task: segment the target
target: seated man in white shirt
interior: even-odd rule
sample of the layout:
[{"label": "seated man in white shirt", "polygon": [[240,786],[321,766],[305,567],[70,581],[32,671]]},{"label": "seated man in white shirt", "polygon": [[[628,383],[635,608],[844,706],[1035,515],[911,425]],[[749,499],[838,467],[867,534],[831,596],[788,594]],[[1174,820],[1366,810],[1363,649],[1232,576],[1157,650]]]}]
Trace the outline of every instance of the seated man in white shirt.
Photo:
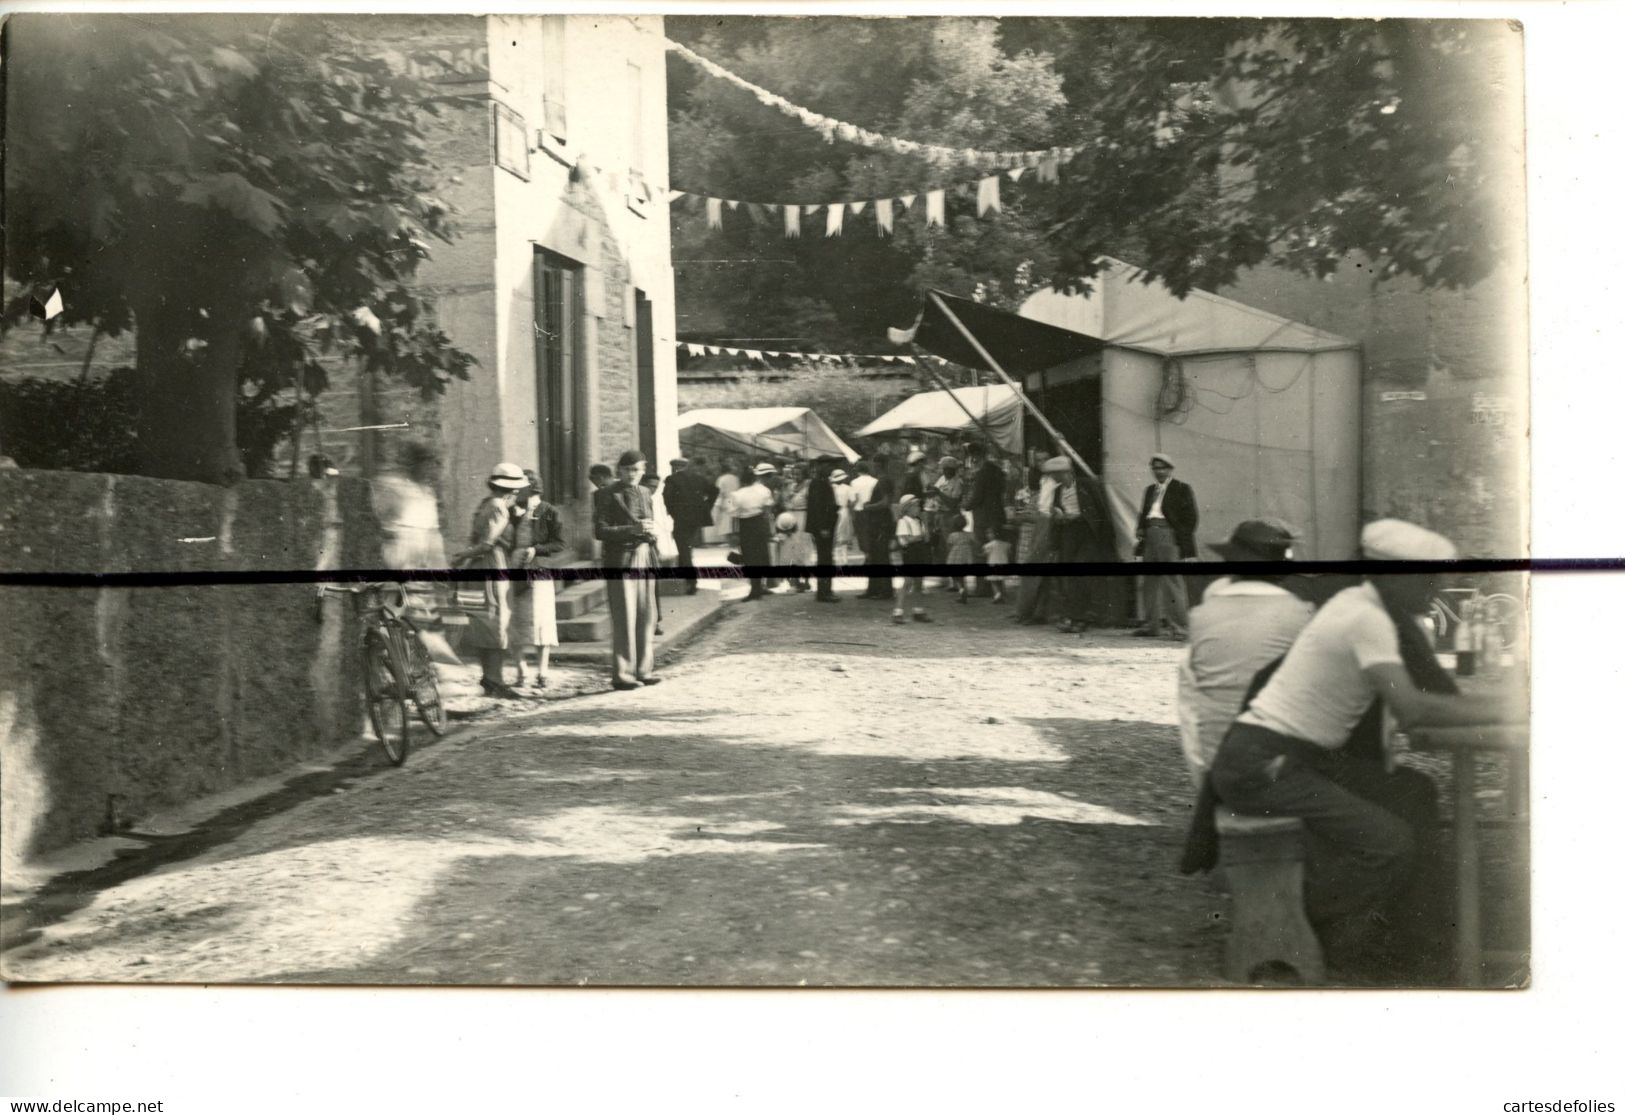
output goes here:
[{"label": "seated man in white shirt", "polygon": [[[1350,736],[1379,698],[1402,727],[1516,722],[1528,716],[1524,698],[1476,698],[1457,695],[1414,619],[1427,609],[1435,578],[1426,574],[1381,574],[1334,595],[1305,626],[1279,666],[1225,736],[1214,759],[1210,777],[1219,800],[1242,813],[1302,818],[1311,842],[1304,904],[1332,966],[1347,970],[1408,959],[1395,931],[1425,927],[1398,924],[1414,912],[1401,908],[1421,852],[1428,855],[1436,793],[1426,775],[1406,768],[1392,769],[1349,748]],[[1455,558],[1456,548],[1445,538],[1407,522],[1386,519],[1366,526],[1360,543],[1367,559],[1441,561]]]},{"label": "seated man in white shirt", "polygon": [[[1199,787],[1227,730],[1241,710],[1247,692],[1258,672],[1284,655],[1313,614],[1313,605],[1282,587],[1283,576],[1244,575],[1222,578],[1208,587],[1201,604],[1190,610],[1189,647],[1179,669],[1179,709],[1182,747],[1194,784]],[[1296,532],[1280,520],[1248,520],[1238,525],[1228,541],[1208,546],[1228,561],[1289,561]]]}]

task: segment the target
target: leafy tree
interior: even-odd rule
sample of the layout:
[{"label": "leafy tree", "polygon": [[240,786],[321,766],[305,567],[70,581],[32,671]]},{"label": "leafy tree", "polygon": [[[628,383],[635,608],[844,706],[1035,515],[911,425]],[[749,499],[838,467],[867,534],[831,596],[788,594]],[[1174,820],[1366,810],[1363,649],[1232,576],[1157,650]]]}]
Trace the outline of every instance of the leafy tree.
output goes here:
[{"label": "leafy tree", "polygon": [[[1356,255],[1368,257],[1379,277],[1412,276],[1428,286],[1471,286],[1516,248],[1517,224],[1503,217],[1518,182],[1516,57],[1507,27],[1497,22],[1210,19],[772,19],[696,17],[668,20],[669,34],[744,77],[821,113],[891,135],[956,146],[1028,151],[1059,144],[1081,148],[1056,185],[1006,187],[1004,212],[980,221],[968,201],[950,205],[950,230],[925,230],[917,216],[899,217],[897,236],[879,240],[866,220],[827,241],[816,227],[787,242],[776,220],[757,228],[736,212],[715,232],[694,211],[680,212],[673,237],[685,318],[726,322],[730,336],[795,336],[861,349],[916,311],[919,287],[934,285],[1010,307],[1038,285],[1086,285],[1103,254],[1127,257],[1182,295],[1194,287],[1222,290],[1246,267],[1271,264],[1325,276]],[[826,141],[814,132],[730,85],[676,61],[670,68],[673,184],[710,195],[770,201],[876,197],[965,182],[984,172]],[[752,258],[759,264],[684,264],[683,259]]]},{"label": "leafy tree", "polygon": [[[950,230],[924,228],[924,194],[909,214],[898,212],[893,237],[877,236],[871,211],[851,220],[843,236],[825,239],[821,219],[807,224],[800,239],[785,239],[778,215],[756,226],[743,210],[727,214],[722,230],[711,230],[693,209],[676,214],[673,252],[686,316],[722,320],[732,336],[799,338],[821,345],[869,352],[889,325],[905,321],[917,311],[920,286],[941,285],[1000,303],[1020,301],[1036,272],[1032,261],[1049,259],[1042,232],[1048,215],[1014,195],[995,220],[978,221],[971,202],[956,198],[949,210]],[[889,134],[960,146],[1042,148],[1056,141],[1051,120],[1063,105],[1060,78],[1043,52],[1000,50],[996,21],[985,19],[713,18],[668,19],[668,33],[751,81],[826,114]],[[683,61],[669,66],[672,178],[676,187],[751,201],[804,203],[889,196],[974,182],[979,172],[930,166],[915,157],[825,141],[821,136],[730,84],[703,75]],[[725,264],[683,262],[721,259]]]},{"label": "leafy tree", "polygon": [[1408,275],[1427,286],[1470,287],[1516,249],[1521,228],[1505,215],[1517,202],[1522,169],[1517,156],[1520,114],[1516,35],[1503,22],[1430,20],[1074,20],[1045,18],[1003,20],[1000,37],[1008,50],[1039,43],[1055,53],[1069,103],[1067,130],[1084,150],[1061,183],[1053,231],[1061,247],[1058,282],[1089,276],[1100,253],[1127,254],[1181,295],[1193,287],[1222,288],[1244,268],[1267,263],[1318,276],[1330,275],[1356,253],[1371,259],[1379,278]]},{"label": "leafy tree", "polygon": [[63,324],[89,323],[109,334],[136,331],[137,469],[155,476],[230,483],[244,474],[237,415],[246,400],[257,441],[291,416],[278,394],[294,386],[313,396],[327,383],[317,353],[339,353],[403,378],[430,396],[466,374],[472,358],[453,347],[410,282],[432,239],[452,236],[447,208],[432,196],[423,131],[431,91],[391,57],[322,18],[238,16],[18,16],[7,24],[7,272],[26,289],[7,309],[8,321],[21,317],[34,284],[58,285],[64,296]]}]

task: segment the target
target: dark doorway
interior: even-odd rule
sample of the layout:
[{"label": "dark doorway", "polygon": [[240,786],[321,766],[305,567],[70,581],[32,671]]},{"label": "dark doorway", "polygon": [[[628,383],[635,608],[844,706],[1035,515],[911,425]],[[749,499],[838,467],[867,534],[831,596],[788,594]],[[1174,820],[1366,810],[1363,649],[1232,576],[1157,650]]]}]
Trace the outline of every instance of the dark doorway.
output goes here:
[{"label": "dark doorway", "polygon": [[635,429],[638,447],[649,457],[651,471],[656,468],[657,432],[655,389],[654,333],[652,304],[643,291],[637,289],[635,297],[636,349],[636,382],[634,395],[636,411]]},{"label": "dark doorway", "polygon": [[580,423],[584,408],[581,401],[584,317],[581,265],[547,250],[537,248],[534,263],[537,425],[538,453],[545,498],[557,502],[575,498],[582,484]]}]

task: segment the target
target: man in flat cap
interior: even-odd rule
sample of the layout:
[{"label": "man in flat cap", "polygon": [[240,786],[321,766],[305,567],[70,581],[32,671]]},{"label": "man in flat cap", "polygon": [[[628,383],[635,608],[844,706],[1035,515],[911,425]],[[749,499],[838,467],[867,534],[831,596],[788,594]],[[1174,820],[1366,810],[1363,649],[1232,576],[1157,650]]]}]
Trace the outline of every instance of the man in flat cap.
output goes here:
[{"label": "man in flat cap", "polygon": [[688,571],[685,583],[687,595],[697,593],[697,578],[694,573],[693,552],[704,528],[712,525],[712,508],[718,495],[718,488],[684,458],[679,457],[670,462],[671,471],[661,492],[667,513],[671,516],[678,566]]},{"label": "man in flat cap", "polygon": [[657,569],[654,507],[650,496],[641,483],[646,466],[646,457],[636,449],[623,452],[617,464],[618,479],[598,489],[593,496],[594,535],[602,544],[602,565],[607,569],[638,571],[634,575],[607,583],[613,642],[612,688],[628,690],[661,682],[654,672],[654,643],[656,620],[656,580],[639,574]]},{"label": "man in flat cap", "polygon": [[[1198,510],[1193,490],[1189,485],[1173,477],[1174,460],[1160,450],[1149,458],[1154,482],[1145,488],[1137,528],[1138,545],[1135,552],[1146,562],[1173,562],[1191,559],[1196,556],[1195,533],[1198,523]],[[1145,623],[1135,634],[1142,637],[1156,637],[1166,629],[1176,637],[1183,637],[1188,620],[1187,598],[1184,577],[1176,575],[1158,575],[1144,579],[1146,615]]]}]

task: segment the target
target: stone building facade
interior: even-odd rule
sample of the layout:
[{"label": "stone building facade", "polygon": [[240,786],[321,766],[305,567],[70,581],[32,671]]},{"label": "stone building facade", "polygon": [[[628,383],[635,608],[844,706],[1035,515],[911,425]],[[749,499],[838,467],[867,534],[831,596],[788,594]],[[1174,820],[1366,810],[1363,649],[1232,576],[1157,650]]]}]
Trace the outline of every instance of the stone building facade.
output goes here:
[{"label": "stone building facade", "polygon": [[[442,175],[441,196],[457,210],[458,238],[440,245],[419,273],[419,286],[434,297],[437,319],[452,341],[479,360],[471,375],[426,409],[404,389],[374,382],[355,391],[356,424],[412,423],[409,434],[437,442],[443,454],[442,509],[449,550],[460,545],[492,464],[505,460],[538,469],[581,557],[591,554],[588,467],[636,446],[662,464],[677,453],[674,295],[668,205],[664,33],[659,16],[388,16],[379,18],[379,32],[442,90],[429,145]],[[364,456],[372,468],[387,458],[395,431],[380,431]],[[329,426],[341,425],[336,396],[323,402]]]}]

